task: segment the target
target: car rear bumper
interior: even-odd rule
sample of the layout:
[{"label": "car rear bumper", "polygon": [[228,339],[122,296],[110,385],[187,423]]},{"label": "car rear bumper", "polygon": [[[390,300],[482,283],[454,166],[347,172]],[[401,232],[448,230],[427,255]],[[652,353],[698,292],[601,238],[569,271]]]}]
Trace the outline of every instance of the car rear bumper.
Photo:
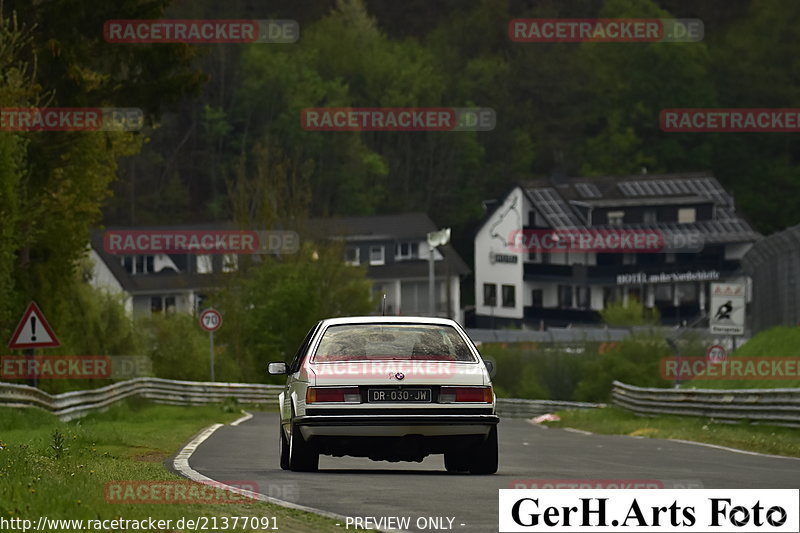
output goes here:
[{"label": "car rear bumper", "polygon": [[316,436],[400,436],[411,435],[434,436],[463,435],[484,435],[499,422],[499,417],[493,414],[457,414],[447,415],[439,414],[431,415],[409,414],[388,415],[366,414],[362,415],[311,415],[296,417],[294,421],[305,438]]}]

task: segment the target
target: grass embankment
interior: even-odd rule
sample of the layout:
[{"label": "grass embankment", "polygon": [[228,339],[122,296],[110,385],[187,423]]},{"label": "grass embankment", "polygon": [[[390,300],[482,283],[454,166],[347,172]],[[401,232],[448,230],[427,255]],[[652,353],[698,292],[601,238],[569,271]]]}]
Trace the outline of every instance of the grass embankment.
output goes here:
[{"label": "grass embankment", "polygon": [[[106,412],[90,415],[80,420],[64,423],[48,413],[35,409],[0,408],[0,517],[38,520],[39,516],[68,519],[141,519],[149,517],[168,519],[207,517],[275,517],[280,531],[297,532],[319,531],[326,532],[340,531],[333,520],[273,505],[240,498],[241,503],[219,504],[116,504],[105,501],[104,489],[107,482],[132,480],[163,481],[184,479],[168,471],[163,462],[200,430],[214,423],[229,423],[242,415],[238,412],[228,412],[219,406],[190,407],[158,406],[135,400],[116,405]],[[236,531],[265,531],[261,529],[243,528],[239,523]],[[63,444],[54,436],[54,432],[63,436]]]},{"label": "grass embankment", "polygon": [[789,456],[800,457],[800,430],[788,428],[747,424],[729,424],[713,423],[707,419],[691,417],[665,416],[650,418],[640,417],[615,407],[608,407],[600,409],[564,411],[558,413],[561,418],[561,422],[547,422],[550,427],[574,428],[601,434],[614,434],[666,439],[678,439],[706,443],[762,453]]},{"label": "grass embankment", "polygon": [[[800,367],[797,363],[800,359],[800,327],[779,326],[761,332],[753,337],[740,347],[727,356],[729,360],[741,358],[789,358],[795,361],[793,368],[798,369]],[[682,388],[735,389],[778,388],[800,388],[800,376],[793,379],[738,379],[734,380],[704,379],[698,378],[684,384]]]}]

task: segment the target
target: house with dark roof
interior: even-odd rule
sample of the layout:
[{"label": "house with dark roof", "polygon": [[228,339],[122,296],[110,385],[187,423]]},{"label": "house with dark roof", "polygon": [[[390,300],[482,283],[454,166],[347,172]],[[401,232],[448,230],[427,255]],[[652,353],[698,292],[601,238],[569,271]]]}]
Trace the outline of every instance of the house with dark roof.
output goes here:
[{"label": "house with dark roof", "polygon": [[[373,293],[377,303],[386,293],[386,313],[396,315],[435,315],[461,319],[460,280],[470,272],[467,265],[449,244],[434,249],[435,309],[432,314],[428,308],[428,266],[429,250],[426,235],[439,229],[424,212],[393,215],[309,219],[302,232],[307,238],[343,241],[346,263],[353,265],[367,265],[367,277],[373,281]],[[190,249],[176,253],[121,253],[109,248],[108,234],[131,232],[165,234],[185,233],[202,234],[237,230],[232,224],[211,224],[124,228],[112,228],[92,231],[90,256],[93,264],[92,281],[94,285],[125,296],[126,307],[135,317],[162,312],[197,313],[210,293],[225,285],[225,275],[238,269],[239,257],[237,253],[208,253]],[[376,313],[383,310],[376,305]]]},{"label": "house with dark roof", "polygon": [[476,326],[497,327],[510,324],[535,326],[599,322],[599,313],[610,301],[626,302],[634,297],[648,307],[658,309],[664,323],[686,323],[707,313],[709,302],[709,284],[715,281],[729,281],[741,279],[740,260],[760,236],[737,211],[732,197],[710,173],[685,173],[540,180],[515,186],[502,200],[487,203],[487,214],[475,238]]},{"label": "house with dark roof", "polygon": [[470,269],[451,245],[447,244],[434,248],[434,300],[435,310],[431,312],[428,304],[429,248],[426,235],[439,229],[425,213],[405,213],[407,214],[313,219],[309,220],[309,233],[316,238],[342,240],[345,248],[345,260],[349,265],[367,265],[367,275],[373,282],[373,292],[376,301],[381,301],[382,295],[386,294],[386,314],[397,315],[421,315],[447,317],[462,321],[460,286],[461,279],[470,273]]}]

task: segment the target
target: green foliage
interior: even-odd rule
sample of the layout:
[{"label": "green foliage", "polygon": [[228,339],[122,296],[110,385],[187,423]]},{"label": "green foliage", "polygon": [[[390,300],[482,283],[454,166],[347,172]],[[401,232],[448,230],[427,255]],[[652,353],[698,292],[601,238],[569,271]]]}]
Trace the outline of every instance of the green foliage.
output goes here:
[{"label": "green foliage", "polygon": [[626,326],[655,324],[659,324],[659,314],[657,308],[646,308],[636,297],[630,297],[626,306],[622,301],[610,301],[600,313],[603,322],[612,326]]},{"label": "green foliage", "polygon": [[[729,360],[740,358],[781,358],[800,359],[800,327],[784,326],[779,326],[760,332],[728,355]],[[707,379],[697,378],[683,384],[684,388],[740,389],[747,388],[800,388],[800,378],[795,377],[795,379],[771,379],[749,380],[739,379],[733,380]]]},{"label": "green foliage", "polygon": [[578,385],[575,394],[577,401],[604,402],[609,400],[612,388],[612,382],[616,380],[633,385],[645,387],[670,387],[672,383],[661,378],[660,369],[660,359],[673,356],[673,352],[664,341],[662,336],[655,333],[650,333],[630,337],[621,341],[607,353],[596,356],[586,366],[583,378]]},{"label": "green foliage", "polygon": [[249,381],[265,376],[265,366],[268,361],[283,360],[288,361],[295,352],[310,328],[319,320],[332,317],[367,314],[373,310],[370,293],[371,283],[365,276],[365,268],[348,266],[342,261],[343,253],[342,246],[305,242],[298,253],[274,258],[265,255],[263,262],[251,269],[225,292],[218,295],[219,302],[214,304],[224,312],[225,324],[220,330],[220,340],[228,344],[230,356],[243,369],[244,377]]},{"label": "green foliage", "polygon": [[65,438],[63,433],[57,429],[54,429],[51,435],[51,439],[50,448],[52,455],[56,460],[61,459],[64,454],[70,449],[65,446]]},{"label": "green foliage", "polygon": [[573,400],[576,386],[585,374],[585,367],[590,358],[596,356],[596,343],[578,343],[571,345],[520,343],[518,344],[485,344],[480,347],[483,356],[494,361],[496,371],[492,380],[498,396],[504,397],[561,400]]}]

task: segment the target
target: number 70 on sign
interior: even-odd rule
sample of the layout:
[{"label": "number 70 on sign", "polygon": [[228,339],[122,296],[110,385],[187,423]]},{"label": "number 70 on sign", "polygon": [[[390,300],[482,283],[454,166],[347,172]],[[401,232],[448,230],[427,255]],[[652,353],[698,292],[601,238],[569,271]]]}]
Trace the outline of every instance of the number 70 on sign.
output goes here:
[{"label": "number 70 on sign", "polygon": [[216,331],[222,325],[222,318],[220,313],[216,310],[212,308],[208,308],[201,312],[199,319],[201,327],[205,330],[211,332]]}]

